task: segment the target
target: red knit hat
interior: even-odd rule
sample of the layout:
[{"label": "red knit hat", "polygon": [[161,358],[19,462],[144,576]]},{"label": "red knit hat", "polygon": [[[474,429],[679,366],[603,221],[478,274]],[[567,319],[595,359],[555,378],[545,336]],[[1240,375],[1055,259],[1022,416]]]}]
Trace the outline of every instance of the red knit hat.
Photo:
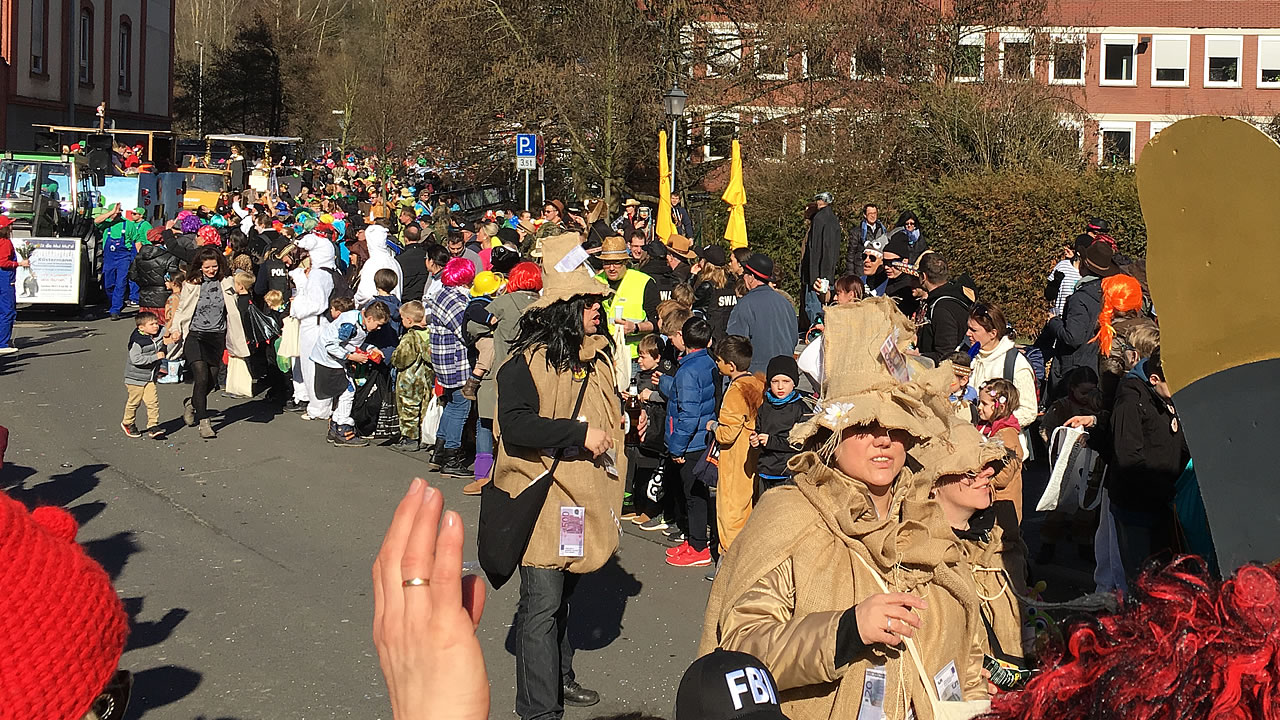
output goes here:
[{"label": "red knit hat", "polygon": [[84,716],[117,669],[127,634],[127,616],[106,572],[75,541],[77,522],[66,510],[56,507],[40,507],[29,513],[24,505],[0,492],[0,587],[4,587],[6,599],[0,608],[0,716],[34,720],[76,720]]}]

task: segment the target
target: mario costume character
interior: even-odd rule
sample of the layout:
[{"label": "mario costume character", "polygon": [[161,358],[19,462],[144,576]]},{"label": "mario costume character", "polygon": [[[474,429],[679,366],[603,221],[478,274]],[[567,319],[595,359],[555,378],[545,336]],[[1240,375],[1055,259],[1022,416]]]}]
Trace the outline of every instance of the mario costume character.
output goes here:
[{"label": "mario costume character", "polygon": [[[103,288],[109,300],[109,314],[113,320],[118,319],[125,303],[126,297],[134,304],[138,302],[139,287],[128,279],[128,272],[136,252],[136,244],[141,241],[135,237],[144,224],[148,230],[150,226],[141,220],[142,214],[138,208],[122,214],[118,203],[94,219],[102,236],[103,276]],[[141,237],[145,239],[145,230],[141,230]]]}]

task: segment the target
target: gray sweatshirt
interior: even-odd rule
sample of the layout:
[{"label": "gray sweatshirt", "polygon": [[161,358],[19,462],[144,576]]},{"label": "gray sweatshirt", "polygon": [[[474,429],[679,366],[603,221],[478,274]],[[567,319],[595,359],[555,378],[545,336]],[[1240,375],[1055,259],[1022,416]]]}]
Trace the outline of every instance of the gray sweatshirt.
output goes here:
[{"label": "gray sweatshirt", "polygon": [[156,381],[161,360],[156,356],[163,349],[162,340],[163,335],[149,336],[136,329],[130,336],[128,347],[128,361],[124,372],[125,385],[131,385],[142,386]]}]

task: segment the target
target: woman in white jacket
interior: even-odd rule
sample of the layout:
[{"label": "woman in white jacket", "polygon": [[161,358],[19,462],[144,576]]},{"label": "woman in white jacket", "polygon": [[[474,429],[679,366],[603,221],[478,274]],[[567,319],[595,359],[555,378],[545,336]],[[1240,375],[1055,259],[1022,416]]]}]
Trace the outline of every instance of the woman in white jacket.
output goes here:
[{"label": "woman in white jacket", "polygon": [[[1035,376],[1029,361],[1018,350],[1015,343],[1008,335],[1009,329],[1004,315],[997,306],[979,302],[972,308],[968,321],[967,337],[975,344],[980,346],[979,352],[972,359],[970,385],[976,392],[987,380],[1003,377],[1012,381],[1018,391],[1019,403],[1013,414],[1024,430],[1036,419],[1038,415]],[[1013,359],[1013,370],[1011,378],[1005,372],[1009,357]]]},{"label": "woman in white jacket", "polygon": [[397,280],[395,289],[393,293],[397,299],[402,299],[403,271],[387,243],[388,230],[380,224],[367,225],[363,231],[369,257],[360,269],[359,281],[355,294],[356,307],[361,309],[374,300],[377,294],[374,279],[375,274],[382,269],[390,269],[396,273]]},{"label": "woman in white jacket", "polygon": [[315,398],[314,387],[315,365],[310,359],[311,352],[328,320],[329,297],[334,287],[333,275],[327,270],[335,270],[335,256],[332,241],[315,234],[308,234],[297,240],[296,245],[308,253],[308,259],[289,273],[296,289],[290,308],[290,315],[299,320],[299,356],[293,366],[294,402],[299,410],[306,403],[305,419],[327,418],[332,410],[332,402],[326,403]]}]

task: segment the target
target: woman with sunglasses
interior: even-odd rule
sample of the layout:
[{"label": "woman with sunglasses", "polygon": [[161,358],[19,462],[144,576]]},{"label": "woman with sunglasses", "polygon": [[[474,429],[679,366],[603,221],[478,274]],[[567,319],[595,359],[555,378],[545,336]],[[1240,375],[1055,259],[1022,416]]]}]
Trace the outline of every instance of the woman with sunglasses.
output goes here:
[{"label": "woman with sunglasses", "polygon": [[907,244],[908,252],[904,254],[910,264],[915,264],[921,254],[928,250],[929,246],[922,234],[919,220],[914,212],[909,210],[901,212],[894,229],[888,234],[891,241],[896,238],[902,238]]}]

